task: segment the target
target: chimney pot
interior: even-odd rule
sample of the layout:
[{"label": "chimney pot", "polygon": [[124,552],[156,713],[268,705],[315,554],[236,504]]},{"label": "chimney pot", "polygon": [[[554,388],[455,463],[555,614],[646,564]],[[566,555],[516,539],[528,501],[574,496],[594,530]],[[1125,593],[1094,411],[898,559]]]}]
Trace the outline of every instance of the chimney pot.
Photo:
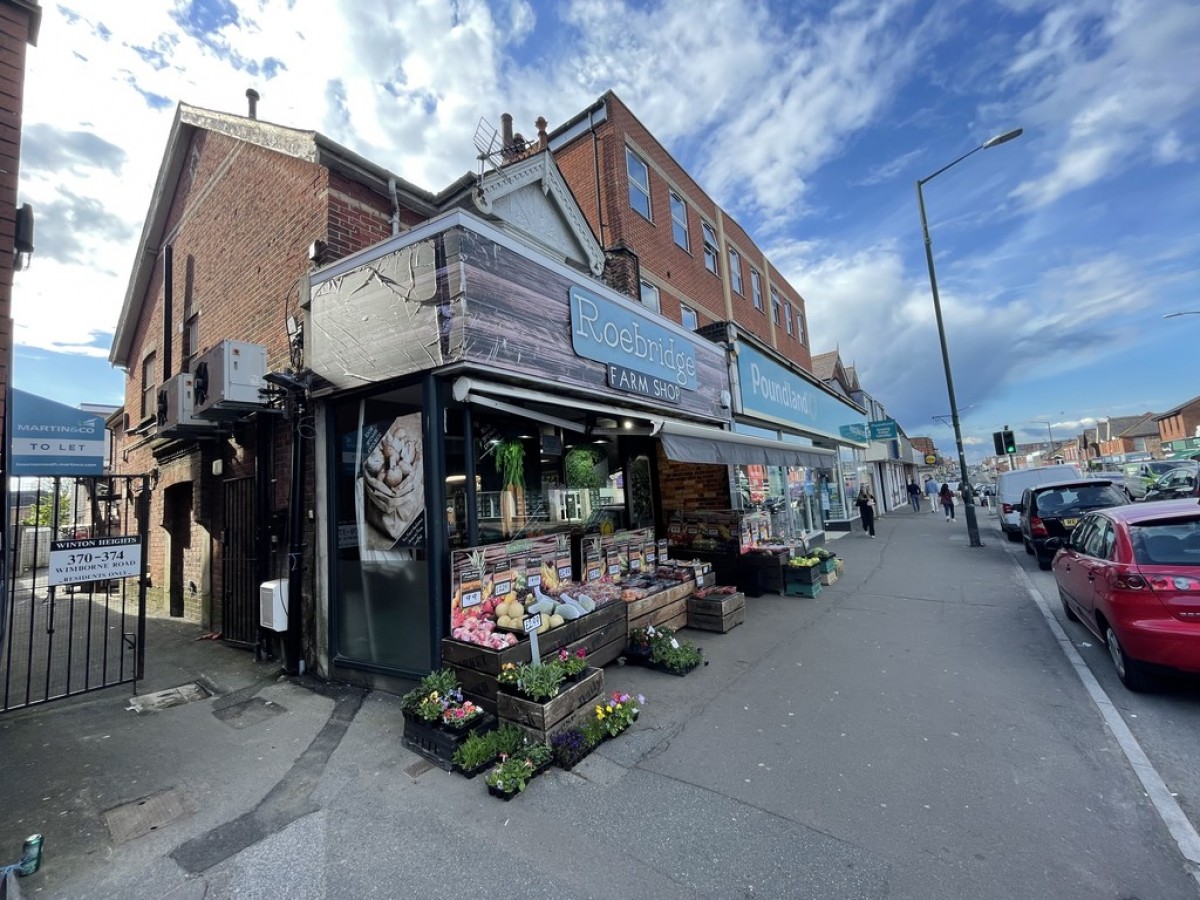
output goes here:
[{"label": "chimney pot", "polygon": [[257,103],[260,98],[259,94],[255,89],[251,88],[246,91],[249,110],[248,114],[251,119],[257,119]]},{"label": "chimney pot", "polygon": [[539,149],[544,150],[548,147],[547,121],[544,116],[539,116],[535,124],[538,130],[537,132],[538,138]]},{"label": "chimney pot", "polygon": [[513,131],[512,126],[513,120],[512,115],[506,112],[501,115],[501,145],[502,159],[506,160],[511,156],[513,144]]}]

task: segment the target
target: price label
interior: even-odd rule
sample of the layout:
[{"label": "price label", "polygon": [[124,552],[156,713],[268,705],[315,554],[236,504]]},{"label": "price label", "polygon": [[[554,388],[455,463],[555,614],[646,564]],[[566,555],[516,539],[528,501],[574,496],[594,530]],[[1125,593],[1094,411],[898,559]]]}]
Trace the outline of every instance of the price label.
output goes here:
[{"label": "price label", "polygon": [[511,592],[512,588],[511,580],[496,581],[493,588],[493,596],[498,597],[506,596]]},{"label": "price label", "polygon": [[542,624],[542,615],[538,613],[524,619],[523,624],[523,629],[525,634],[529,634],[538,630]]},{"label": "price label", "polygon": [[538,557],[530,557],[526,563],[526,584],[528,588],[540,587],[542,582],[541,569],[542,560]]},{"label": "price label", "polygon": [[559,579],[563,581],[570,581],[572,574],[572,570],[570,566],[564,566],[560,565],[557,570]]},{"label": "price label", "polygon": [[482,590],[474,590],[463,593],[462,598],[461,605],[464,609],[476,606],[482,603]]},{"label": "price label", "polygon": [[480,605],[482,601],[482,581],[478,570],[467,570],[462,573],[460,584],[460,607],[465,609]]},{"label": "price label", "polygon": [[671,638],[670,644],[673,649],[679,649],[680,645],[677,639]]},{"label": "price label", "polygon": [[601,578],[602,572],[601,568],[597,565],[588,569],[586,577],[586,581],[595,581]]},{"label": "price label", "polygon": [[642,567],[641,559],[635,556],[630,558],[630,567],[632,571],[640,571]]},{"label": "price label", "polygon": [[608,573],[610,577],[614,577],[619,576],[620,572],[620,567],[619,563],[610,563],[608,567]]},{"label": "price label", "polygon": [[539,587],[542,582],[540,571],[528,574],[527,577],[526,583],[529,588]]}]

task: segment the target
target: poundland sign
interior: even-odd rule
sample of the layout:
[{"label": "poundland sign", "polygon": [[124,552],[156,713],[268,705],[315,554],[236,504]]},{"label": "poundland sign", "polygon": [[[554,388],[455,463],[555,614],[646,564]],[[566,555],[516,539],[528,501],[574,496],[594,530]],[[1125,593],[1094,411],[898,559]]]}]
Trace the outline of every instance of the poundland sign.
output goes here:
[{"label": "poundland sign", "polygon": [[9,474],[13,476],[86,476],[103,474],[104,466],[106,435],[103,417],[15,389],[11,393],[12,420]]}]

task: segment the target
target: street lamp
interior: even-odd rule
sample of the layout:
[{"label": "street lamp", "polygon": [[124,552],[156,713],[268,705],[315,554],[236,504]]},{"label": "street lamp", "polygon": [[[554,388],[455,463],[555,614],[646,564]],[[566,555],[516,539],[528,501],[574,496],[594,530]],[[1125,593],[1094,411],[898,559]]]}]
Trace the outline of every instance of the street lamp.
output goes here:
[{"label": "street lamp", "polygon": [[1037,420],[1030,420],[1028,424],[1039,424],[1044,425],[1048,428],[1049,441],[1048,454],[1053,452],[1053,437],[1051,427],[1051,423],[1049,422]]},{"label": "street lamp", "polygon": [[1178,311],[1176,312],[1162,315],[1164,319],[1168,319],[1190,315],[1200,315],[1200,311]]},{"label": "street lamp", "polygon": [[982,547],[967,471],[961,430],[938,290],[931,243],[923,196],[923,185],[980,150],[989,149],[1019,137],[1024,132],[1021,127],[991,138],[925,178],[917,180],[916,184],[922,230],[944,368],[961,476],[964,482],[964,502],[970,547]]}]

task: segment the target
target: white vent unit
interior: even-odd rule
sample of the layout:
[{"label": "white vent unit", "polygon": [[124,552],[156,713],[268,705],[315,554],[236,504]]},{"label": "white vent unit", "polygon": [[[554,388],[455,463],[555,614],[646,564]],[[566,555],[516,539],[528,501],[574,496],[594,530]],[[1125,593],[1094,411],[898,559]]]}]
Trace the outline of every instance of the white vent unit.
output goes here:
[{"label": "white vent unit", "polygon": [[267,373],[267,355],[265,346],[241,341],[225,340],[199,357],[194,368],[196,383],[195,414],[206,419],[221,419],[236,418],[252,410],[264,407],[265,401],[260,391],[267,386],[263,376]]},{"label": "white vent unit", "polygon": [[263,582],[260,586],[260,625],[264,628],[277,632],[283,632],[287,630],[287,603],[288,579],[277,579],[271,581]]},{"label": "white vent unit", "polygon": [[193,376],[188,373],[180,373],[171,377],[158,389],[157,426],[160,435],[185,434],[194,435],[198,433],[211,432],[217,427],[216,423],[198,418],[194,415],[194,391]]}]

